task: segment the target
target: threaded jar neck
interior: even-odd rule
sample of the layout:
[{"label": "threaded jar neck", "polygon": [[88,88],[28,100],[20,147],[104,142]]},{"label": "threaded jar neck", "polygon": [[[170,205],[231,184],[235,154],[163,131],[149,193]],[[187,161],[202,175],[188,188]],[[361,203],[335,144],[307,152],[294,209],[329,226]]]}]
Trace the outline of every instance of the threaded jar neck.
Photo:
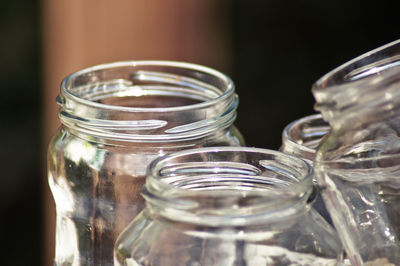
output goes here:
[{"label": "threaded jar neck", "polygon": [[323,120],[321,114],[315,114],[313,115],[307,116],[296,120],[287,125],[284,129],[282,133],[282,145],[280,148],[280,150],[286,153],[294,155],[307,160],[308,163],[312,163],[315,157],[316,149],[322,138],[329,130],[329,124]]},{"label": "threaded jar neck", "polygon": [[149,210],[155,214],[171,220],[210,226],[240,226],[271,223],[279,222],[302,214],[310,208],[308,201],[312,192],[312,169],[309,164],[298,158],[276,151],[262,149],[241,147],[212,147],[188,150],[171,154],[156,160],[149,166],[145,185],[142,192]]},{"label": "threaded jar neck", "polygon": [[400,107],[400,40],[398,40],[364,54],[340,66],[327,74],[317,81],[313,86],[313,93],[316,100],[316,104],[315,109],[321,112],[325,120],[329,121],[332,127],[339,127],[344,124],[354,126],[379,120],[387,116],[393,115]]},{"label": "threaded jar neck", "polygon": [[185,141],[204,137],[231,125],[236,117],[236,110],[238,103],[238,98],[234,91],[234,84],[227,76],[213,69],[193,64],[169,61],[128,61],[100,65],[85,69],[72,74],[63,81],[61,87],[61,92],[57,100],[60,106],[59,115],[61,121],[64,125],[78,133],[100,138],[120,141],[141,142],[160,142]]}]

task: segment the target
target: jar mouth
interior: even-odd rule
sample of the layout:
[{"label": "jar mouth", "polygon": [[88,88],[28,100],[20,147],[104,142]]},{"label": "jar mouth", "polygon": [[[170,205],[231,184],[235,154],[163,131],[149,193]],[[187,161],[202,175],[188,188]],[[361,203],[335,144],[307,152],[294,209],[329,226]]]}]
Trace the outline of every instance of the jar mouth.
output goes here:
[{"label": "jar mouth", "polygon": [[61,93],[57,100],[61,107],[59,114],[61,122],[71,128],[89,135],[110,139],[133,141],[168,141],[185,140],[204,136],[218,128],[225,127],[233,122],[236,116],[237,96],[234,92],[234,85],[230,78],[222,73],[210,68],[194,64],[172,61],[126,61],[99,65],[84,69],[68,76],[61,84]]},{"label": "jar mouth", "polygon": [[321,114],[314,114],[296,120],[288,124],[284,129],[282,133],[282,145],[280,150],[286,153],[298,156],[311,162],[314,160],[316,149],[321,141],[322,138],[327,134],[330,129],[329,125],[323,118]]},{"label": "jar mouth", "polygon": [[[76,101],[100,108],[114,110],[132,112],[167,112],[182,111],[212,105],[234,92],[234,85],[231,79],[224,74],[214,69],[199,65],[190,63],[171,61],[146,60],[144,61],[124,61],[98,65],[75,72],[64,79],[61,85],[62,95],[73,98]],[[158,82],[173,85],[188,86],[188,88],[197,89],[197,95],[191,95],[191,91],[186,91],[187,95],[191,96],[194,99],[200,100],[202,102],[189,105],[172,107],[165,107],[161,108],[155,107],[131,107],[103,104],[96,101],[100,96],[107,96],[106,94],[101,95],[102,89],[95,90],[97,94],[81,97],[85,94],[79,88],[74,90],[72,83],[78,78],[83,79],[77,83],[88,83],[80,86],[104,86],[108,85],[121,86],[126,86],[130,84],[130,80],[135,78],[143,82]],[[139,69],[146,67],[153,67],[153,66],[197,71],[199,73],[206,73],[223,84],[223,90],[199,80],[182,76],[154,71],[144,71]],[[139,70],[132,70],[131,76],[126,79],[120,78],[103,83],[99,83],[98,78],[94,73],[104,70],[119,68],[124,68],[126,67],[136,68]],[[139,92],[137,87],[130,91],[132,96],[142,96],[144,92]],[[171,95],[184,96],[185,91],[170,91]],[[125,96],[130,93],[126,93],[119,96]],[[109,91],[110,94],[116,91]]]},{"label": "jar mouth", "polygon": [[147,203],[161,215],[173,219],[185,220],[186,222],[201,223],[212,225],[223,225],[227,223],[239,225],[245,223],[255,223],[278,220],[301,213],[307,209],[306,203],[312,192],[312,169],[308,163],[296,157],[275,151],[256,148],[238,147],[210,147],[182,151],[165,156],[155,160],[148,168],[146,183],[142,191]]},{"label": "jar mouth", "polygon": [[400,81],[399,77],[400,69],[400,40],[397,40],[357,57],[331,71],[315,82],[312,89],[316,102],[315,109],[321,112],[325,120],[330,122],[334,120],[337,115],[350,115],[361,109],[371,113],[380,110],[387,111],[394,108],[392,99],[400,97],[400,93],[398,89]]}]

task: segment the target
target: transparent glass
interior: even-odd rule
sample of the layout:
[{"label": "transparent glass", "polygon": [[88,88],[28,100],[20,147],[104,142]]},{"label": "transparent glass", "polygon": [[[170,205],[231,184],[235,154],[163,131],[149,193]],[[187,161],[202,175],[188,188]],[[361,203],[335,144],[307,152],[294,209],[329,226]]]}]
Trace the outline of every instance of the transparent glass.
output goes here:
[{"label": "transparent glass", "polygon": [[343,253],[337,234],[321,216],[311,208],[313,191],[312,180],[312,168],[304,160],[276,151],[253,148],[237,147],[213,147],[188,150],[171,154],[156,160],[149,166],[145,185],[141,191],[146,201],[146,207],[121,234],[115,245],[115,265],[225,265],[341,265]]},{"label": "transparent glass", "polygon": [[50,143],[48,154],[48,168],[49,184],[55,200],[57,213],[56,230],[56,246],[55,265],[113,265],[113,247],[116,239],[122,230],[144,207],[144,201],[140,194],[140,189],[144,182],[145,171],[148,164],[156,158],[168,153],[190,148],[209,146],[236,146],[244,144],[240,134],[232,124],[235,118],[238,101],[231,80],[222,73],[202,66],[184,63],[163,61],[136,61],[134,62],[121,62],[96,66],[72,74],[63,81],[60,94],[57,100],[60,105],[59,115],[62,125]]},{"label": "transparent glass", "polygon": [[[322,119],[321,114],[314,114],[296,120],[287,125],[282,132],[282,144],[280,148],[281,151],[301,158],[307,161],[311,165],[313,166],[313,162],[315,157],[316,149],[324,135],[326,135],[330,128],[328,123]],[[313,207],[332,225],[332,221],[321,196],[320,189],[314,176],[313,180],[316,187],[316,198]]]},{"label": "transparent glass", "polygon": [[312,165],[314,160],[317,146],[318,146],[322,138],[326,135],[330,128],[328,123],[323,119],[321,114],[314,114],[296,120],[287,125],[284,129],[282,133],[282,144],[280,150],[286,153],[294,155],[303,159]]},{"label": "transparent glass", "polygon": [[400,259],[400,157],[400,41],[396,41],[360,56],[330,72],[315,83],[313,92],[317,102],[316,107],[331,126],[331,130],[319,145],[314,166],[319,184],[324,187],[323,196],[336,228],[344,245],[349,258],[354,265],[399,265]]}]

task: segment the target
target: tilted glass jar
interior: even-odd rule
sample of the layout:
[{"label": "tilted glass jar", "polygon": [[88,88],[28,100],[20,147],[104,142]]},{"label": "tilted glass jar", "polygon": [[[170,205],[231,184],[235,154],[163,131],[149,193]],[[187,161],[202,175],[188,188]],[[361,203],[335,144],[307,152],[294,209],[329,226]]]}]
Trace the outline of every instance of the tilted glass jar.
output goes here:
[{"label": "tilted glass jar", "polygon": [[[299,119],[292,122],[285,127],[282,133],[282,144],[280,148],[281,151],[301,158],[307,161],[311,165],[313,166],[313,162],[315,157],[316,149],[324,135],[326,135],[330,128],[328,123],[322,119],[321,114],[314,114]],[[314,176],[313,180],[316,187],[316,198],[313,207],[332,225],[332,221],[321,196],[319,187]]]},{"label": "tilted glass jar", "polygon": [[316,108],[330,124],[331,130],[321,143],[316,154],[315,169],[318,181],[324,188],[323,196],[334,223],[353,265],[399,265],[400,261],[400,116],[400,40],[367,53],[339,67],[318,80],[312,89],[317,103]]},{"label": "tilted glass jar", "polygon": [[235,118],[238,101],[232,81],[222,73],[206,67],[185,63],[162,61],[136,61],[105,64],[85,69],[68,76],[61,85],[61,92],[57,100],[60,105],[59,115],[62,126],[50,143],[48,155],[48,168],[49,182],[56,204],[57,213],[56,230],[56,246],[55,265],[113,265],[113,248],[116,238],[122,230],[143,208],[144,202],[140,195],[140,189],[144,182],[145,171],[148,164],[157,157],[174,151],[203,146],[236,146],[244,144],[240,134],[232,124]]},{"label": "tilted glass jar", "polygon": [[210,147],[183,151],[167,155],[152,162],[148,169],[146,181],[142,193],[146,201],[146,207],[121,234],[115,245],[115,265],[213,265],[342,265],[342,246],[334,231],[324,219],[311,208],[312,182],[312,168],[305,161],[278,151],[241,147]]}]

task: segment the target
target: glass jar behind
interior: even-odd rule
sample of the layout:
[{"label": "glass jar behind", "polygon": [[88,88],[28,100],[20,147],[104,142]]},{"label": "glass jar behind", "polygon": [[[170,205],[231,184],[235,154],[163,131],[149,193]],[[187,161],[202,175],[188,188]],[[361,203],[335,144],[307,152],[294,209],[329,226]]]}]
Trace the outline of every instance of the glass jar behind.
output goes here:
[{"label": "glass jar behind", "polygon": [[284,129],[282,133],[282,144],[280,150],[284,152],[302,158],[312,165],[314,160],[317,146],[318,146],[323,136],[327,134],[329,130],[329,124],[325,121],[323,119],[321,114],[314,114],[296,120],[287,125]]},{"label": "glass jar behind", "polygon": [[323,196],[336,228],[346,249],[347,254],[353,265],[400,265],[400,178],[400,111],[400,40],[367,53],[337,68],[324,76],[314,84],[313,93],[317,102],[316,107],[331,126],[331,130],[320,144],[315,158],[315,170],[318,181],[324,187]]},{"label": "glass jar behind", "polygon": [[134,62],[121,62],[96,66],[72,74],[63,81],[60,94],[57,100],[60,105],[59,117],[63,125],[49,144],[48,161],[49,182],[56,204],[57,213],[56,230],[56,265],[113,265],[113,248],[116,238],[122,230],[143,208],[144,202],[139,193],[144,182],[145,170],[148,164],[157,157],[172,152],[190,148],[206,146],[236,146],[244,144],[240,134],[232,124],[235,118],[238,101],[233,84],[227,76],[212,69],[192,64],[166,61],[136,61]]},{"label": "glass jar behind", "polygon": [[[282,144],[280,148],[282,152],[296,156],[305,160],[312,166],[315,158],[316,149],[323,137],[328,133],[330,128],[328,123],[322,119],[321,114],[314,114],[299,119],[292,122],[285,127],[282,133]],[[315,176],[313,179],[317,194],[313,207],[332,225],[332,221],[321,196],[319,187],[315,178]]]},{"label": "glass jar behind", "polygon": [[311,208],[310,199],[312,192],[312,168],[303,160],[277,151],[240,147],[211,147],[183,151],[168,155],[152,162],[148,169],[146,181],[142,193],[146,201],[146,207],[121,234],[115,245],[115,265],[287,265],[341,265],[343,253],[341,245],[333,229]]}]

